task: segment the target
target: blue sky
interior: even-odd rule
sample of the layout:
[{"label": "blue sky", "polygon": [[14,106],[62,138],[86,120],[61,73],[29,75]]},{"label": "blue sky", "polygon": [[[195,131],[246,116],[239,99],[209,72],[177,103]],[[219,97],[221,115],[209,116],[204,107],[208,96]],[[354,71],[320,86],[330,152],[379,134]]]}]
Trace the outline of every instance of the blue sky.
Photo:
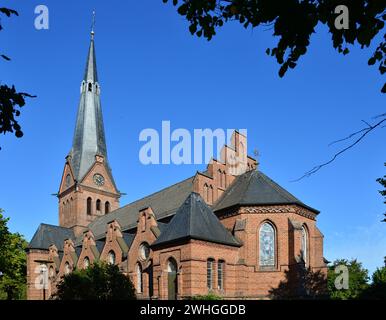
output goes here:
[{"label": "blue sky", "polygon": [[[2,18],[4,29],[0,34],[1,52],[11,57],[11,62],[0,61],[0,83],[15,84],[18,90],[35,94],[39,97],[28,101],[19,120],[25,134],[21,140],[9,135],[0,137],[0,206],[11,219],[10,229],[24,234],[29,241],[40,222],[58,224],[57,199],[50,194],[57,193],[66,155],[71,147],[80,87],[88,48],[92,9],[96,8],[96,49],[109,158],[118,188],[128,194],[120,200],[123,205],[192,175],[198,170],[204,169],[206,165],[163,165],[143,166],[137,158],[142,143],[138,140],[139,132],[146,128],[161,129],[161,120],[170,120],[172,129],[219,128],[244,128],[248,130],[250,155],[257,148],[260,153],[260,169],[309,205],[319,209],[318,225],[325,236],[325,258],[330,259],[357,257],[371,271],[382,265],[386,250],[386,224],[379,223],[384,209],[376,178],[385,175],[385,129],[374,132],[362,143],[313,176],[295,183],[291,181],[315,165],[329,159],[340,146],[328,147],[329,143],[363,127],[362,122],[384,112],[385,99],[380,92],[383,81],[376,68],[366,66],[372,51],[355,49],[346,57],[338,55],[331,46],[330,37],[322,26],[314,36],[307,56],[303,57],[296,68],[280,80],[276,62],[265,54],[265,49],[276,43],[271,30],[246,30],[234,23],[225,26],[212,41],[192,37],[188,31],[188,25],[171,4],[164,5],[161,0],[145,1],[33,1],[23,2],[5,1],[1,4],[19,10],[19,18]],[[37,31],[34,27],[34,8],[40,4],[46,4],[50,11],[50,29]]]}]

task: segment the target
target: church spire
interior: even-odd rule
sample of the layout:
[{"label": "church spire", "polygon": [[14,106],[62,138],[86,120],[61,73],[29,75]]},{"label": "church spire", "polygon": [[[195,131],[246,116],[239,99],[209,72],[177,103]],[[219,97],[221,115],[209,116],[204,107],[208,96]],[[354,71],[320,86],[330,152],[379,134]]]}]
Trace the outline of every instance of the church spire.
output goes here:
[{"label": "church spire", "polygon": [[85,175],[94,163],[97,155],[102,156],[112,179],[112,177],[107,160],[107,152],[102,114],[100,96],[100,87],[98,81],[96,59],[94,40],[94,21],[93,24],[90,45],[88,53],[84,78],[81,84],[81,93],[72,147],[70,154],[70,161],[74,172],[75,178],[80,183]]},{"label": "church spire", "polygon": [[94,33],[95,21],[95,11],[93,11],[93,18],[91,28],[91,40],[88,55],[85,72],[84,79],[85,82],[98,82],[97,72],[96,59],[94,41],[95,31]]}]

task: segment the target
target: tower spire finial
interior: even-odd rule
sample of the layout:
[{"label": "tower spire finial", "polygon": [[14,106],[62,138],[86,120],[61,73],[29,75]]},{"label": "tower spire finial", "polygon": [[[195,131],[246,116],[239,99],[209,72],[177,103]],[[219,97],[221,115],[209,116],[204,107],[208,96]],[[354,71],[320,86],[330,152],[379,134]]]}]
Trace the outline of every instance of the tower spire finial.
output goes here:
[{"label": "tower spire finial", "polygon": [[95,20],[96,12],[94,8],[92,18],[91,32],[91,36],[93,40],[94,38],[94,34],[95,34],[94,30],[95,24]]}]

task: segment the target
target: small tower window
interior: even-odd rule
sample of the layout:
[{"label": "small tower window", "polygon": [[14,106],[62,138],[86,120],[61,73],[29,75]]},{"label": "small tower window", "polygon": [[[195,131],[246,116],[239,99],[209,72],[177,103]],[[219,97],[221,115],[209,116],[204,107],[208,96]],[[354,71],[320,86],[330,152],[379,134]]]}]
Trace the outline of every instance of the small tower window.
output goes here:
[{"label": "small tower window", "polygon": [[96,204],[96,211],[101,211],[101,200],[99,199],[97,199]]},{"label": "small tower window", "polygon": [[92,200],[90,196],[88,199],[87,197],[87,214],[90,215],[92,214]]},{"label": "small tower window", "polygon": [[83,265],[84,269],[87,269],[90,265],[90,261],[88,257],[85,257],[83,261]]},{"label": "small tower window", "polygon": [[111,250],[108,254],[108,263],[114,265],[116,261],[116,259],[115,252]]},{"label": "small tower window", "polygon": [[92,83],[88,83],[88,91],[91,92],[92,92]]},{"label": "small tower window", "polygon": [[107,201],[105,204],[105,214],[108,214],[110,211],[110,203]]}]

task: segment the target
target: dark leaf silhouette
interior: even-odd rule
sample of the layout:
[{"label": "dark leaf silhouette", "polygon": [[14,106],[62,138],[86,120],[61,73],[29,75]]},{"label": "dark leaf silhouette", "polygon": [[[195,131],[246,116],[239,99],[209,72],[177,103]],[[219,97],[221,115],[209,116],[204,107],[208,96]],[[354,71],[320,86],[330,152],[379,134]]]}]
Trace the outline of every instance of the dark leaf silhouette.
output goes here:
[{"label": "dark leaf silhouette", "polygon": [[328,299],[327,282],[327,275],[319,270],[313,272],[310,268],[306,268],[303,263],[299,263],[290,266],[288,270],[285,271],[285,279],[281,281],[277,287],[270,290],[269,293],[271,299],[280,300],[317,299]]},{"label": "dark leaf silhouette", "polygon": [[12,9],[2,7],[1,9],[0,7],[0,12],[4,14],[8,17],[9,17],[13,14],[17,16],[19,16],[18,12]]},{"label": "dark leaf silhouette", "polygon": [[[224,22],[237,21],[245,28],[269,27],[274,35],[278,40],[276,47],[266,51],[269,56],[271,50],[272,55],[280,66],[278,76],[283,77],[289,68],[293,69],[302,55],[306,53],[309,45],[311,36],[318,25],[325,25],[331,35],[332,45],[338,52],[344,55],[350,54],[347,45],[358,46],[362,48],[369,47],[380,32],[384,29],[386,17],[385,10],[385,1],[363,0],[309,0],[305,1],[291,0],[282,1],[262,0],[257,1],[241,0],[171,0],[174,6],[178,5],[177,12],[189,22],[189,31],[199,37],[203,35],[207,40],[211,40],[217,30],[223,26]],[[349,10],[349,28],[341,30],[335,27],[335,20],[337,16],[334,9],[339,5],[345,5]],[[382,41],[374,53],[374,59],[368,62],[371,66],[377,62],[386,66],[386,42]],[[164,4],[169,1],[163,0]]]},{"label": "dark leaf silhouette", "polygon": [[[14,86],[10,87],[6,85],[0,85],[0,133],[6,134],[7,133],[14,133],[17,138],[21,138],[23,134],[21,127],[16,118],[21,115],[20,108],[25,105],[25,98],[31,98],[36,97],[27,93],[21,92],[17,92]],[[0,12],[8,17],[12,15],[19,16],[18,12],[12,9],[1,7]],[[7,55],[1,54],[0,57],[8,61],[11,60]],[[0,30],[3,30],[0,19]]]}]

